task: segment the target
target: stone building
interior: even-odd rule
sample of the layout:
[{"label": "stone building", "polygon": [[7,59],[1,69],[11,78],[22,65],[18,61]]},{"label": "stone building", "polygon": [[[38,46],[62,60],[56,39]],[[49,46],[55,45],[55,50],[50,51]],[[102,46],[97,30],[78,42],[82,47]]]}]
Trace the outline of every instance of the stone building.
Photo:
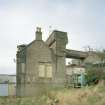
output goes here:
[{"label": "stone building", "polygon": [[68,42],[67,32],[64,32],[55,30],[50,34],[49,38],[45,41],[42,40],[42,35],[41,28],[37,28],[35,33],[36,37],[37,38],[27,45],[23,44],[24,45],[18,45],[17,48],[18,48],[16,56],[17,60],[16,61],[17,76],[16,83],[17,83],[16,88],[16,92],[17,96],[33,96],[39,94],[43,92],[48,88],[63,87],[65,86],[67,81],[66,74],[66,67],[65,60],[66,58],[70,58],[77,59],[78,62],[73,62],[76,63],[80,66],[83,65],[94,62],[93,63],[97,60],[99,60],[99,58],[96,54],[80,51],[73,50],[69,49],[66,49],[66,45]]},{"label": "stone building", "polygon": [[68,41],[67,34],[66,32],[56,31],[56,30],[52,32],[52,33],[49,37],[45,43],[42,39],[42,35],[41,28],[37,28],[36,31],[36,39],[31,42],[30,44],[26,45],[18,45],[17,48],[18,48],[16,56],[17,58],[17,62],[16,66],[17,72],[17,83],[16,92],[17,96],[33,96],[40,93],[41,92],[43,92],[43,90],[49,87],[64,87],[65,85],[66,77],[65,79],[66,74],[65,58],[66,55],[65,54],[66,45]]}]

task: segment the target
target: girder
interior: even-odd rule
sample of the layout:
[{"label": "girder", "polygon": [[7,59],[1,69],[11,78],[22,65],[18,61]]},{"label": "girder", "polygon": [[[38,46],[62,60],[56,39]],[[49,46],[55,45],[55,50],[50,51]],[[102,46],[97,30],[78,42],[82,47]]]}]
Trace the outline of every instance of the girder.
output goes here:
[{"label": "girder", "polygon": [[85,59],[87,57],[87,53],[82,51],[79,51],[67,49],[65,50],[66,58],[68,58],[81,59]]}]

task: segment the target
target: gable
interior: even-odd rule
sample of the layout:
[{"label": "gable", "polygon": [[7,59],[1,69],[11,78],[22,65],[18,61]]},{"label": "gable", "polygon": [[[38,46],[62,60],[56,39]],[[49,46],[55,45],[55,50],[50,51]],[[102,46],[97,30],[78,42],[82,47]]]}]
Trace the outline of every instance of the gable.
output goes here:
[{"label": "gable", "polygon": [[35,41],[28,46],[26,50],[28,59],[32,59],[38,61],[42,61],[40,60],[45,61],[48,62],[46,61],[50,61],[53,59],[51,57],[52,53],[51,49],[41,40],[39,40],[41,41],[37,40]]}]

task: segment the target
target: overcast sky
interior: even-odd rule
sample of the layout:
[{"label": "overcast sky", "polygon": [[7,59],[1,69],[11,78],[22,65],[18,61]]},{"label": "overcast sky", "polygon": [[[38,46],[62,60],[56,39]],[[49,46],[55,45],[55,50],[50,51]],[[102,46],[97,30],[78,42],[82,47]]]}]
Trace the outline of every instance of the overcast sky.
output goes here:
[{"label": "overcast sky", "polygon": [[[75,49],[79,50],[83,50],[84,46],[90,45],[91,47],[99,49],[100,48],[105,48],[105,0],[0,0],[0,73],[7,74],[14,74],[16,69],[15,65],[17,65],[12,61],[15,57],[16,53],[16,48],[18,44],[23,44],[23,43],[27,44],[34,40],[35,36],[35,30],[36,26],[38,26],[42,27],[43,35],[43,39],[46,40],[49,35],[47,34],[51,31],[55,29],[68,32],[68,36],[69,42],[67,46],[67,48]],[[49,28],[50,25],[53,28]]]}]

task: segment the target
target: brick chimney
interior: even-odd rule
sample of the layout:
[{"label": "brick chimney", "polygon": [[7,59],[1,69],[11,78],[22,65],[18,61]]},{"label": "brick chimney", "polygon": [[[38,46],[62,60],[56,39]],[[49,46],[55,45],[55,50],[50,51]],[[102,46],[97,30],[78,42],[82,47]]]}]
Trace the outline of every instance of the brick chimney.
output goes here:
[{"label": "brick chimney", "polygon": [[42,40],[42,34],[41,29],[42,28],[38,27],[36,29],[36,40]]}]

